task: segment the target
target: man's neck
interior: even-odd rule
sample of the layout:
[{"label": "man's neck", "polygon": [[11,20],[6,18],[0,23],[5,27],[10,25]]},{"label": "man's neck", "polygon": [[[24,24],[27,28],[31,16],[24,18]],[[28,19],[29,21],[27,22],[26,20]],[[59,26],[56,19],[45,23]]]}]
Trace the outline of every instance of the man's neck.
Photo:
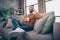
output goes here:
[{"label": "man's neck", "polygon": [[30,13],[26,15],[32,14],[34,13]]}]

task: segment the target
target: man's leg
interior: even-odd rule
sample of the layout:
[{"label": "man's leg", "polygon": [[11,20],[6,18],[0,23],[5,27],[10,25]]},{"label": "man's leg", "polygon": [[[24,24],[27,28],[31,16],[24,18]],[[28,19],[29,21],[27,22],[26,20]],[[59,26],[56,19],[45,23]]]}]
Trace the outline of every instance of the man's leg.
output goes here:
[{"label": "man's leg", "polygon": [[32,27],[24,24],[18,23],[18,21],[14,18],[11,20],[14,27],[13,31],[14,30],[18,27],[16,26],[18,26],[26,31],[30,31],[34,28]]},{"label": "man's leg", "polygon": [[19,25],[18,21],[14,18],[11,19],[11,20],[14,27],[13,30],[14,30],[18,27],[16,26],[20,26]]},{"label": "man's leg", "polygon": [[30,31],[34,28],[33,27],[25,25],[19,27],[26,31]]},{"label": "man's leg", "polygon": [[14,18],[13,17],[11,21],[14,21],[11,23],[15,24],[15,26],[19,24],[21,26],[25,25],[26,24],[22,24],[19,22]]}]

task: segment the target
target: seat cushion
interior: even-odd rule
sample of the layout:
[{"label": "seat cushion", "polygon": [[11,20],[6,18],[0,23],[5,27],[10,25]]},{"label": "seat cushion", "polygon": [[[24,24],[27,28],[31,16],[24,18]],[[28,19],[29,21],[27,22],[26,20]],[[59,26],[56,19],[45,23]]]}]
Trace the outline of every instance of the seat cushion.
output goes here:
[{"label": "seat cushion", "polygon": [[37,33],[40,33],[42,29],[44,26],[44,25],[48,18],[48,16],[46,16],[40,19],[35,23],[34,28],[33,30]]},{"label": "seat cushion", "polygon": [[25,35],[25,40],[53,40],[53,38],[52,33],[46,34],[45,35],[37,34],[33,31],[29,31],[31,32],[26,32]]},{"label": "seat cushion", "polygon": [[53,25],[55,20],[55,16],[52,16],[48,18],[45,24],[43,29],[42,30],[41,34],[44,34],[49,33],[53,31]]}]

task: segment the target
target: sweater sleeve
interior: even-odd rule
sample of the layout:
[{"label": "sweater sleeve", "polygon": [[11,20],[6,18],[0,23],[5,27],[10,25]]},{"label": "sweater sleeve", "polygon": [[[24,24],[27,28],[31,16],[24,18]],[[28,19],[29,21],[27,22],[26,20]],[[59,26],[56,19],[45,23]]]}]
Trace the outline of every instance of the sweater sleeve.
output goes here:
[{"label": "sweater sleeve", "polygon": [[25,21],[24,21],[27,15],[25,15],[22,21],[22,23],[25,23]]},{"label": "sweater sleeve", "polygon": [[36,13],[35,16],[36,19],[38,19],[42,18],[42,15],[40,13]]}]

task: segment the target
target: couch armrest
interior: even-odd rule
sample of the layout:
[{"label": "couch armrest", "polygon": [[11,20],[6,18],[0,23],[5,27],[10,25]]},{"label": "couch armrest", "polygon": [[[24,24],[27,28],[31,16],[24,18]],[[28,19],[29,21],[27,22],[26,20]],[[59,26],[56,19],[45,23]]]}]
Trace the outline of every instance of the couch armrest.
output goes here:
[{"label": "couch armrest", "polygon": [[60,40],[60,23],[56,22],[57,23],[54,23],[53,33],[54,35],[54,40]]}]

